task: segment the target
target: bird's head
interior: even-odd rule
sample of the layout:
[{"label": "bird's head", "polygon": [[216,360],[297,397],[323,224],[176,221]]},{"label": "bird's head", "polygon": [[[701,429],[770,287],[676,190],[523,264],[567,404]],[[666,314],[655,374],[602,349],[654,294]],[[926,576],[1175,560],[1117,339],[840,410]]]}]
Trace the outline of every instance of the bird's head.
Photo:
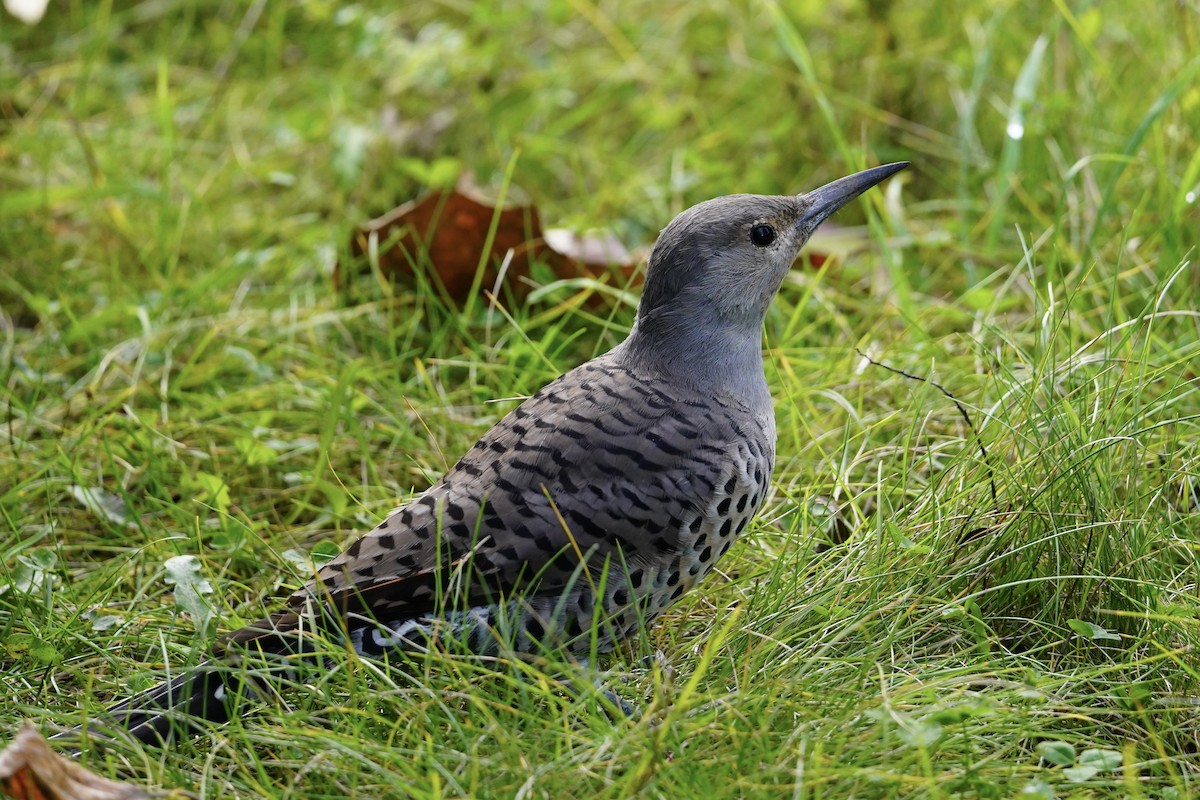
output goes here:
[{"label": "bird's head", "polygon": [[804,244],[823,221],[858,195],[909,165],[907,161],[872,168],[835,181],[808,193],[792,196],[729,195],[703,202],[681,213],[662,232],[650,257],[638,314],[639,320],[713,313],[727,324],[744,324],[757,333],[769,305]]}]

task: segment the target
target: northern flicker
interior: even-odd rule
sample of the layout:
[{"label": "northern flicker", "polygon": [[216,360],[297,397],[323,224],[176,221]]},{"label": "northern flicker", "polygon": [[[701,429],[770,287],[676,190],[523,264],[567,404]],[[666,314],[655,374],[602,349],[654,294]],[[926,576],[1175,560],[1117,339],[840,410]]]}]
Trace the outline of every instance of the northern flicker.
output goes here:
[{"label": "northern flicker", "polygon": [[321,569],[314,580],[292,596],[285,611],[227,636],[206,664],[110,709],[100,728],[121,727],[143,742],[158,742],[190,719],[225,720],[231,712],[230,697],[246,688],[227,664],[247,649],[290,654],[303,649],[301,629],[316,627],[344,639],[365,656],[451,643],[477,653],[556,647],[578,653],[609,651],[702,580],[746,528],[767,494],[774,464],[776,424],[763,366],[760,334],[768,307],[802,247],[819,224],[858,195],[907,166],[905,161],[865,170],[796,196],[732,195],[709,200],[684,211],[663,230],[650,256],[635,322],[627,338],[609,352],[564,374],[518,406],[487,432],[438,483],[399,509]]}]

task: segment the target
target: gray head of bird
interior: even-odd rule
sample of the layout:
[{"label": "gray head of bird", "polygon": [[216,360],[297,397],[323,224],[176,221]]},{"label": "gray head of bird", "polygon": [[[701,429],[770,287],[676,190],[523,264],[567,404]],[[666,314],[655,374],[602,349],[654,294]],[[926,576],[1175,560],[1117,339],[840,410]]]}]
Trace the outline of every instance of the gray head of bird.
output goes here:
[{"label": "gray head of bird", "polygon": [[737,359],[744,349],[760,350],[761,330],[767,309],[803,246],[821,223],[857,196],[909,165],[906,161],[865,170],[832,182],[810,192],[792,196],[729,195],[702,202],[681,213],[662,231],[649,259],[637,319],[625,349],[631,354],[694,370],[688,362]]}]

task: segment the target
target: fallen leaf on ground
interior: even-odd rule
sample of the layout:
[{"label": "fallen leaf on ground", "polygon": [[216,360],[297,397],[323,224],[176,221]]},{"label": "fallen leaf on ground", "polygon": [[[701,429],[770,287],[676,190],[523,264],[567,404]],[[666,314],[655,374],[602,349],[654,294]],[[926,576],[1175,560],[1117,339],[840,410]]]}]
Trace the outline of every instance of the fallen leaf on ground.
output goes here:
[{"label": "fallen leaf on ground", "polygon": [[[538,210],[532,206],[511,206],[500,209],[480,197],[467,180],[461,180],[455,189],[436,192],[402,205],[356,230],[351,239],[350,252],[356,263],[362,265],[375,258],[383,275],[392,281],[411,281],[418,263],[431,266],[450,297],[460,301],[470,295],[482,257],[485,269],[478,285],[479,292],[495,289],[504,264],[502,284],[519,296],[527,295],[534,287],[527,279],[534,259],[547,264],[556,278],[597,277],[613,266],[628,278],[634,271],[637,261],[613,234],[592,232],[580,234],[560,228],[543,231]],[[334,270],[334,284],[341,290],[353,277],[341,263]],[[496,231],[484,256],[493,222]]]},{"label": "fallen leaf on ground", "polygon": [[[513,255],[506,271],[505,282],[513,286],[529,273],[530,243],[542,239],[541,223],[536,210],[530,206],[513,206],[499,210],[461,190],[461,186],[453,190],[432,193],[421,199],[406,203],[368,223],[353,234],[350,245],[351,255],[360,262],[369,254],[377,258],[382,274],[393,281],[414,274],[414,266],[427,258],[450,296],[460,301],[470,293],[494,217],[498,216],[495,234],[488,252],[480,288],[489,289],[495,284],[501,264],[511,249]],[[339,288],[350,279],[339,264],[334,273],[335,284]]]},{"label": "fallen leaf on ground", "polygon": [[54,752],[34,726],[27,721],[10,745],[0,752],[0,787],[8,796],[17,800],[149,800],[150,795],[134,785],[116,782],[93,773],[73,761]]}]

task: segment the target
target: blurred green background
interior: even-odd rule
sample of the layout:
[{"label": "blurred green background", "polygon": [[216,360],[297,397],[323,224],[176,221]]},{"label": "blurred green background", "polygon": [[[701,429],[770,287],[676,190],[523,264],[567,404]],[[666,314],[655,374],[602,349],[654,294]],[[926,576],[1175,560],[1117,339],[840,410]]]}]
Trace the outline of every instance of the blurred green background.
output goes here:
[{"label": "blurred green background", "polygon": [[[906,279],[930,289],[958,289],[963,261],[1002,259],[1016,252],[1018,226],[1034,234],[1061,217],[1074,228],[1072,262],[1115,256],[1122,240],[1152,232],[1163,239],[1165,261],[1175,264],[1186,250],[1186,195],[1198,181],[1192,130],[1200,113],[1195,80],[1196,7],[1186,2],[1157,4],[1145,14],[1097,3],[656,3],[577,2],[381,4],[234,2],[54,3],[42,23],[29,28],[6,18],[0,40],[4,86],[2,257],[11,273],[57,276],[64,262],[77,260],[172,277],[269,243],[285,261],[309,260],[318,280],[325,247],[340,246],[352,225],[464,170],[495,186],[516,154],[514,180],[554,223],[612,226],[633,243],[646,242],[673,214],[704,198],[738,191],[795,192],[867,163],[911,159],[905,201],[921,232],[939,234],[912,255]],[[86,282],[93,270],[77,267],[65,273]]]}]

